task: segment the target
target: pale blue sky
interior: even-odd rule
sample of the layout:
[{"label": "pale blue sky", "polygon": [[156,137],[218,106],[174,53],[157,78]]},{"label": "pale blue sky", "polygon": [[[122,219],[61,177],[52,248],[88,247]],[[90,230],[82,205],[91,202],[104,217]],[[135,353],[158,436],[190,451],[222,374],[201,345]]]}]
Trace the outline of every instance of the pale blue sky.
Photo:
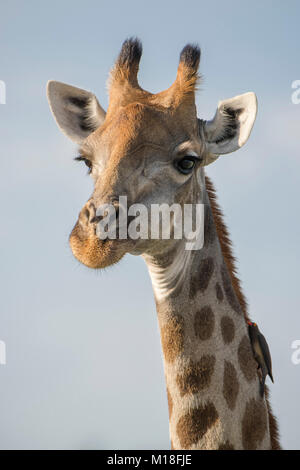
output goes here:
[{"label": "pale blue sky", "polygon": [[300,106],[291,103],[291,82],[300,78],[299,1],[256,0],[252,2],[184,0],[107,2],[97,1],[2,1],[0,7],[0,77],[7,85],[7,105],[0,105],[1,197],[1,301],[0,338],[7,344],[7,366],[0,366],[0,448],[64,448],[73,449],[106,448],[169,448],[167,405],[157,323],[151,286],[147,271],[141,259],[128,256],[116,267],[97,273],[88,270],[74,261],[66,240],[80,209],[91,193],[92,185],[83,168],[72,161],[77,149],[59,132],[48,108],[45,92],[46,80],[55,79],[94,91],[103,106],[107,106],[106,85],[107,75],[124,39],[132,34],[141,37],[144,47],[140,76],[141,86],[154,92],[168,87],[175,77],[179,52],[187,42],[198,42],[202,49],[201,71],[204,78],[197,100],[199,118],[212,118],[218,101],[248,91],[256,91],[259,102],[259,113],[251,139],[243,149],[218,161],[208,168],[208,174],[214,179],[233,239],[243,285],[250,304],[250,312],[266,335],[272,351],[275,383],[271,388],[272,403],[279,420],[284,448],[300,448],[299,426],[300,412],[299,397],[300,367],[291,363],[291,342],[300,338],[299,290],[299,153]]}]

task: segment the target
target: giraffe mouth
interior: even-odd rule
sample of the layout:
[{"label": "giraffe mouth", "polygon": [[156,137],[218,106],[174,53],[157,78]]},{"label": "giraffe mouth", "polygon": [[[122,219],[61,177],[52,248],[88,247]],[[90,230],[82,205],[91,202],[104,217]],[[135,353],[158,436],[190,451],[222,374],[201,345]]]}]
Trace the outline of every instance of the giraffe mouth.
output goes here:
[{"label": "giraffe mouth", "polygon": [[73,254],[76,259],[86,266],[93,269],[103,269],[120,261],[126,253],[130,252],[133,248],[133,243],[129,240],[109,240],[111,239],[102,240],[96,235],[95,231],[89,230],[91,231],[84,230],[80,225],[78,221],[72,231],[69,238],[69,243]]}]

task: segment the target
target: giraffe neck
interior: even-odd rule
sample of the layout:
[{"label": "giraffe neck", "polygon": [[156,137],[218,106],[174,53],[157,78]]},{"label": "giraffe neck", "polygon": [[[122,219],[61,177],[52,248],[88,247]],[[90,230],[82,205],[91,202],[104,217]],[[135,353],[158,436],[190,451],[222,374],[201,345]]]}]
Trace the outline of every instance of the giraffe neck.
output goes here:
[{"label": "giraffe neck", "polygon": [[260,397],[259,388],[259,381],[248,335],[244,314],[233,287],[217,234],[210,205],[207,203],[205,218],[205,245],[200,251],[187,252],[184,248],[184,243],[180,241],[173,250],[160,256],[144,256],[151,276],[156,301],[163,353],[168,398],[171,442],[174,449],[270,449],[270,440],[268,414],[266,400]]}]

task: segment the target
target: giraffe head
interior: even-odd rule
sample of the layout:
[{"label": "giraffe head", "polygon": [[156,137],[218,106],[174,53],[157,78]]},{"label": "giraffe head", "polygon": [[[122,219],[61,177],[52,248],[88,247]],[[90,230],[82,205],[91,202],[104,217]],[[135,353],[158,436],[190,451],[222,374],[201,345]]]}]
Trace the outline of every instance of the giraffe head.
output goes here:
[{"label": "giraffe head", "polygon": [[192,203],[201,200],[205,191],[203,167],[215,161],[219,156],[238,150],[247,141],[255,121],[257,106],[255,93],[248,93],[219,103],[215,116],[211,121],[197,119],[195,95],[200,57],[200,48],[188,44],[181,52],[176,79],[169,89],[156,94],[149,93],[139,86],[137,76],[142,47],[137,39],[126,40],[110,75],[109,92],[109,105],[106,114],[93,93],[51,80],[47,89],[49,104],[58,125],[64,133],[79,145],[79,159],[86,163],[94,183],[94,192],[82,209],[70,236],[71,249],[78,260],[92,268],[102,268],[117,262],[128,252],[133,254],[150,253],[165,249],[170,240],[114,239],[101,240],[97,235],[96,225],[100,218],[96,216],[97,207],[112,203],[117,208],[120,196],[127,196],[128,206],[139,203],[149,208],[152,204]]}]

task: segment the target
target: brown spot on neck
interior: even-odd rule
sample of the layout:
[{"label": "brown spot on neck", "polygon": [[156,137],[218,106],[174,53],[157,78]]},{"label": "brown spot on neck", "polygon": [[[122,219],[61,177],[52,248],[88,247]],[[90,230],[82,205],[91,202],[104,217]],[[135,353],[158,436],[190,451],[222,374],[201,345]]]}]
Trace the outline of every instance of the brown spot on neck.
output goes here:
[{"label": "brown spot on neck", "polygon": [[223,316],[221,319],[221,332],[224,343],[227,344],[231,343],[233,341],[235,334],[235,326],[233,320],[228,316]]},{"label": "brown spot on neck", "polygon": [[214,330],[215,323],[215,319],[214,314],[210,306],[204,306],[201,310],[196,312],[194,321],[194,325],[195,335],[201,340],[206,340],[211,337]]},{"label": "brown spot on neck", "polygon": [[255,450],[259,445],[262,441],[264,437],[267,430],[267,420],[266,409],[264,405],[264,401],[260,399],[256,400],[253,398],[247,402],[244,415],[242,421],[242,440],[243,446],[245,450]]},{"label": "brown spot on neck", "polygon": [[226,265],[223,265],[221,272],[223,284],[224,291],[228,302],[231,307],[237,314],[241,315],[242,311],[236,295],[232,285],[228,270]]},{"label": "brown spot on neck", "polygon": [[216,422],[218,418],[218,414],[216,409],[213,403],[209,401],[204,405],[194,409],[189,410],[187,413],[180,418],[177,424],[177,433],[182,449],[190,449],[192,445],[196,444]]},{"label": "brown spot on neck", "polygon": [[279,431],[278,427],[277,420],[273,414],[271,404],[270,406],[269,397],[269,391],[267,386],[265,386],[265,397],[268,411],[269,425],[271,441],[271,449],[274,450],[281,450]]},{"label": "brown spot on neck", "polygon": [[196,296],[197,292],[202,292],[202,293],[206,290],[208,286],[214,270],[214,262],[212,257],[205,258],[207,259],[202,260],[198,268],[191,278],[190,285],[190,296],[192,299]]},{"label": "brown spot on neck", "polygon": [[234,410],[239,390],[239,385],[236,371],[233,365],[229,361],[225,361],[224,365],[223,386],[223,394],[227,404],[230,410]]},{"label": "brown spot on neck", "polygon": [[227,440],[226,442],[220,444],[218,448],[218,450],[234,450],[234,448],[232,444]]},{"label": "brown spot on neck", "polygon": [[215,287],[216,291],[216,296],[218,300],[218,301],[222,302],[224,298],[224,296],[223,291],[219,283],[217,282]]},{"label": "brown spot on neck", "polygon": [[244,335],[239,345],[238,350],[238,359],[240,367],[247,381],[250,382],[254,380],[257,375],[257,366],[253,356],[253,354],[249,338],[247,335]]},{"label": "brown spot on neck", "polygon": [[205,209],[204,230],[204,246],[207,247],[212,244],[215,240],[217,235],[215,226],[213,216],[210,205],[205,205]]},{"label": "brown spot on neck", "polygon": [[181,396],[188,394],[195,394],[209,387],[211,379],[213,373],[216,360],[214,356],[208,355],[203,357],[197,362],[190,362],[188,366],[186,366],[182,374],[178,375],[176,380]]}]

